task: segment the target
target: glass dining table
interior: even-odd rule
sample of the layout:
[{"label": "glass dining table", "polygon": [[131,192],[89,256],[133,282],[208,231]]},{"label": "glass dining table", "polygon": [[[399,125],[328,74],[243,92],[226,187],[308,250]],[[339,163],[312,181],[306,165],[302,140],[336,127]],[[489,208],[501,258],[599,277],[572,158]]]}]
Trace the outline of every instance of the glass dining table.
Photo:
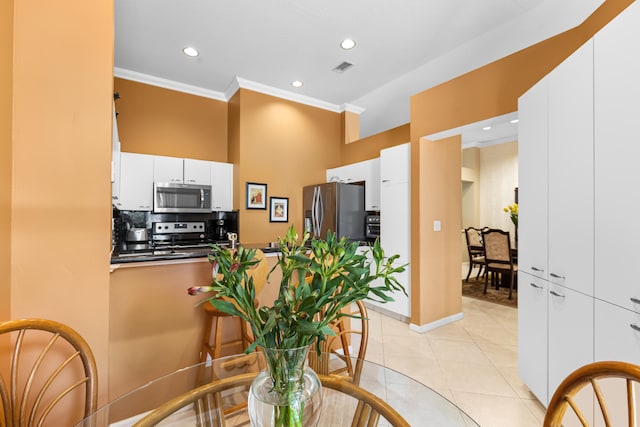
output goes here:
[{"label": "glass dining table", "polygon": [[[133,426],[137,421],[162,404],[207,382],[252,372],[257,372],[264,369],[264,360],[260,352],[243,354],[224,357],[182,368],[144,384],[110,402],[76,425],[76,427],[122,427]],[[389,404],[412,426],[449,427],[464,427],[479,426],[471,418],[454,404],[427,386],[405,375],[376,363],[365,361],[359,386],[376,395]],[[323,393],[323,408],[318,426],[350,426],[356,403],[348,396],[338,396],[340,391],[324,388]],[[195,410],[177,412],[169,418],[163,421],[162,425],[179,426],[197,426]],[[242,403],[246,402],[248,394],[247,389],[235,390],[233,395],[224,397],[224,407],[242,407]],[[235,411],[225,419],[225,427],[249,426],[246,410]],[[378,426],[389,426],[385,419],[381,419]]]}]

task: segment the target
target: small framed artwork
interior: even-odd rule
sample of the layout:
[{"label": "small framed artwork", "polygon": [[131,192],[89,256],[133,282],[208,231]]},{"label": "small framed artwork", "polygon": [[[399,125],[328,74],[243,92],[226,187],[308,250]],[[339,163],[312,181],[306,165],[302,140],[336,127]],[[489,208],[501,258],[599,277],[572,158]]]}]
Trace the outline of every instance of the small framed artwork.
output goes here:
[{"label": "small framed artwork", "polygon": [[267,184],[256,183],[246,182],[246,209],[266,209],[267,197]]},{"label": "small framed artwork", "polygon": [[288,222],[288,205],[289,199],[284,197],[270,197],[270,222]]}]

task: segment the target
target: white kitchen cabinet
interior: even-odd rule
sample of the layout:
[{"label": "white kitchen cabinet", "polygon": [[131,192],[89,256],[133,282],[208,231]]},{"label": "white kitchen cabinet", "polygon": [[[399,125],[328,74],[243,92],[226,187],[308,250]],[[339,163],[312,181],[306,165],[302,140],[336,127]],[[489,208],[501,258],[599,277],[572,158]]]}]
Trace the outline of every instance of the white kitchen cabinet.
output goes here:
[{"label": "white kitchen cabinet", "polygon": [[122,152],[120,155],[120,189],[118,200],[114,200],[114,205],[120,210],[145,211],[151,211],[153,207],[153,198],[154,156],[141,154]]},{"label": "white kitchen cabinet", "polygon": [[381,150],[380,173],[380,177],[381,183],[390,182],[409,182],[410,176],[410,144],[408,143]]},{"label": "white kitchen cabinet", "polygon": [[548,392],[547,372],[548,368],[547,360],[548,350],[547,334],[548,330],[548,281],[521,271],[518,275],[518,336],[527,338],[518,340],[518,369],[519,375],[539,401],[547,403],[550,398]]},{"label": "white kitchen cabinet", "polygon": [[593,42],[589,40],[555,69],[548,77],[549,98],[548,111],[548,259],[549,281],[560,284],[588,295],[593,295],[593,261],[594,257],[593,242],[593,223],[594,197],[592,184],[594,179],[593,134]]},{"label": "white kitchen cabinet", "polygon": [[365,209],[368,211],[380,211],[380,158],[373,159],[342,166],[337,168],[327,169],[326,174],[326,179],[329,183],[334,181],[346,183],[365,182]]},{"label": "white kitchen cabinet", "polygon": [[595,299],[595,355],[595,361],[617,360],[631,363],[638,364],[640,360],[640,313],[625,309],[606,302]]},{"label": "white kitchen cabinet", "polygon": [[548,228],[547,214],[548,198],[547,190],[548,182],[547,154],[548,150],[547,140],[548,132],[548,79],[544,78],[519,98],[518,104],[519,118],[518,152],[519,162],[518,194],[519,202],[519,225],[518,229],[519,239],[518,256],[519,270],[544,279],[548,278],[548,270],[547,266]]},{"label": "white kitchen cabinet", "polygon": [[326,172],[327,182],[338,182],[347,183],[362,182],[366,180],[367,169],[364,161],[355,163],[327,170]]},{"label": "white kitchen cabinet", "polygon": [[154,182],[165,183],[182,183],[186,184],[211,185],[211,162],[207,161],[192,159],[187,159],[163,156],[154,156]]},{"label": "white kitchen cabinet", "polygon": [[365,209],[368,211],[380,211],[380,161],[379,157],[365,162],[366,169],[365,182]]},{"label": "white kitchen cabinet", "polygon": [[153,176],[154,182],[163,183],[184,183],[183,171],[184,171],[183,159],[179,158],[163,156],[154,156],[154,167]]},{"label": "white kitchen cabinet", "polygon": [[640,228],[634,225],[636,214],[640,209],[640,203],[635,195],[638,191],[638,161],[640,154],[637,124],[640,113],[638,106],[640,101],[640,57],[637,53],[640,49],[640,3],[634,2],[608,25],[595,35],[594,41],[595,99],[595,195],[597,202],[595,206],[595,297],[640,313],[640,304],[634,304],[630,298],[640,299],[640,284],[638,280],[637,257]]},{"label": "white kitchen cabinet", "polygon": [[548,310],[548,393],[549,399],[562,380],[573,371],[581,366],[593,362],[594,330],[594,302],[593,297],[577,292],[566,287],[549,283]]},{"label": "white kitchen cabinet", "polygon": [[193,159],[183,159],[183,168],[184,166],[183,175],[185,184],[211,185],[211,173],[212,163],[213,162]]},{"label": "white kitchen cabinet", "polygon": [[231,211],[233,208],[233,165],[228,163],[214,162],[210,162],[210,180],[212,187],[212,211]]},{"label": "white kitchen cabinet", "polygon": [[[399,254],[398,264],[407,264],[410,260],[411,231],[410,214],[410,187],[408,170],[410,166],[410,156],[409,143],[399,146],[381,150],[380,164],[381,178],[384,170],[398,169],[404,172],[400,174],[388,174],[389,180],[381,179],[380,194],[380,202],[381,244],[387,255]],[[407,295],[399,291],[391,294],[395,301],[384,304],[383,308],[404,317],[410,317],[410,299],[411,293],[410,266],[404,272],[395,276],[403,286]]]}]

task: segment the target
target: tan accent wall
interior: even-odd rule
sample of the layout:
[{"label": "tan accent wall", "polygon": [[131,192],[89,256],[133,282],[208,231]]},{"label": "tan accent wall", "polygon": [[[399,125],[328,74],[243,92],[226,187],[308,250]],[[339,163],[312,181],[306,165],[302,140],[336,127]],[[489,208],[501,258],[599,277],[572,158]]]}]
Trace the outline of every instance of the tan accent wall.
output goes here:
[{"label": "tan accent wall", "polygon": [[122,151],[129,152],[214,161],[226,162],[228,157],[227,142],[227,106],[226,102],[193,95],[123,79],[114,78],[114,88],[120,95],[120,99],[116,101],[118,128]]},{"label": "tan accent wall", "polygon": [[394,146],[406,143],[410,141],[410,124],[405,124],[389,130],[367,137],[346,145],[342,145],[341,150],[341,162],[331,167],[340,166],[366,160],[372,159],[380,156],[380,150]]},{"label": "tan accent wall", "polygon": [[[234,183],[240,194],[234,202],[239,210],[241,240],[245,243],[262,243],[272,241],[286,233],[287,227],[293,224],[298,231],[302,231],[302,186],[326,181],[325,169],[339,165],[340,153],[340,114],[327,111],[240,88],[239,101],[239,157],[234,160],[239,177]],[[246,210],[246,182],[266,183],[268,196],[289,197],[289,223],[269,223],[268,201],[266,210]]]},{"label": "tan accent wall", "polygon": [[0,99],[0,320],[5,320],[10,318],[11,289],[10,285],[11,265],[11,225],[12,169],[12,118],[13,90],[12,85],[13,71],[13,0],[0,2],[0,91],[3,95]]},{"label": "tan accent wall", "polygon": [[[412,206],[411,219],[412,231],[411,254],[411,323],[418,325],[425,325],[461,312],[461,292],[460,269],[461,264],[460,241],[461,207],[460,187],[461,183],[461,136],[455,136],[435,142],[422,139],[418,142],[411,142],[411,194]],[[441,220],[441,231],[433,231],[433,220]]]},{"label": "tan accent wall", "polygon": [[[11,236],[11,318],[40,317],[58,320],[77,330],[89,343],[97,360],[101,403],[105,402],[107,391],[110,230],[110,172],[113,92],[113,0],[62,0],[54,2],[36,0],[14,2],[13,116],[12,133],[13,190]],[[0,84],[7,85],[4,73]]]},{"label": "tan accent wall", "polygon": [[341,139],[342,143],[347,144],[351,143],[360,139],[360,115],[352,112],[344,111],[346,112],[341,113],[341,129],[342,137]]},{"label": "tan accent wall", "polygon": [[607,0],[588,18],[579,26],[439,85],[412,96],[411,101],[411,140],[430,134],[512,112],[517,110],[517,99],[521,95],[566,58],[629,5],[634,0]]}]

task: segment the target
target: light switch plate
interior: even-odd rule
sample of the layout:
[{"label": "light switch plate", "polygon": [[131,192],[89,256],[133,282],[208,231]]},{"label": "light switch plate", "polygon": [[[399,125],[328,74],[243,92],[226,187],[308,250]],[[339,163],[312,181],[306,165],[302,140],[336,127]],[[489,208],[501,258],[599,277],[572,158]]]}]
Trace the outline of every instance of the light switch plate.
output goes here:
[{"label": "light switch plate", "polygon": [[440,231],[441,229],[441,221],[439,220],[434,220],[434,225],[433,227],[434,231]]}]

